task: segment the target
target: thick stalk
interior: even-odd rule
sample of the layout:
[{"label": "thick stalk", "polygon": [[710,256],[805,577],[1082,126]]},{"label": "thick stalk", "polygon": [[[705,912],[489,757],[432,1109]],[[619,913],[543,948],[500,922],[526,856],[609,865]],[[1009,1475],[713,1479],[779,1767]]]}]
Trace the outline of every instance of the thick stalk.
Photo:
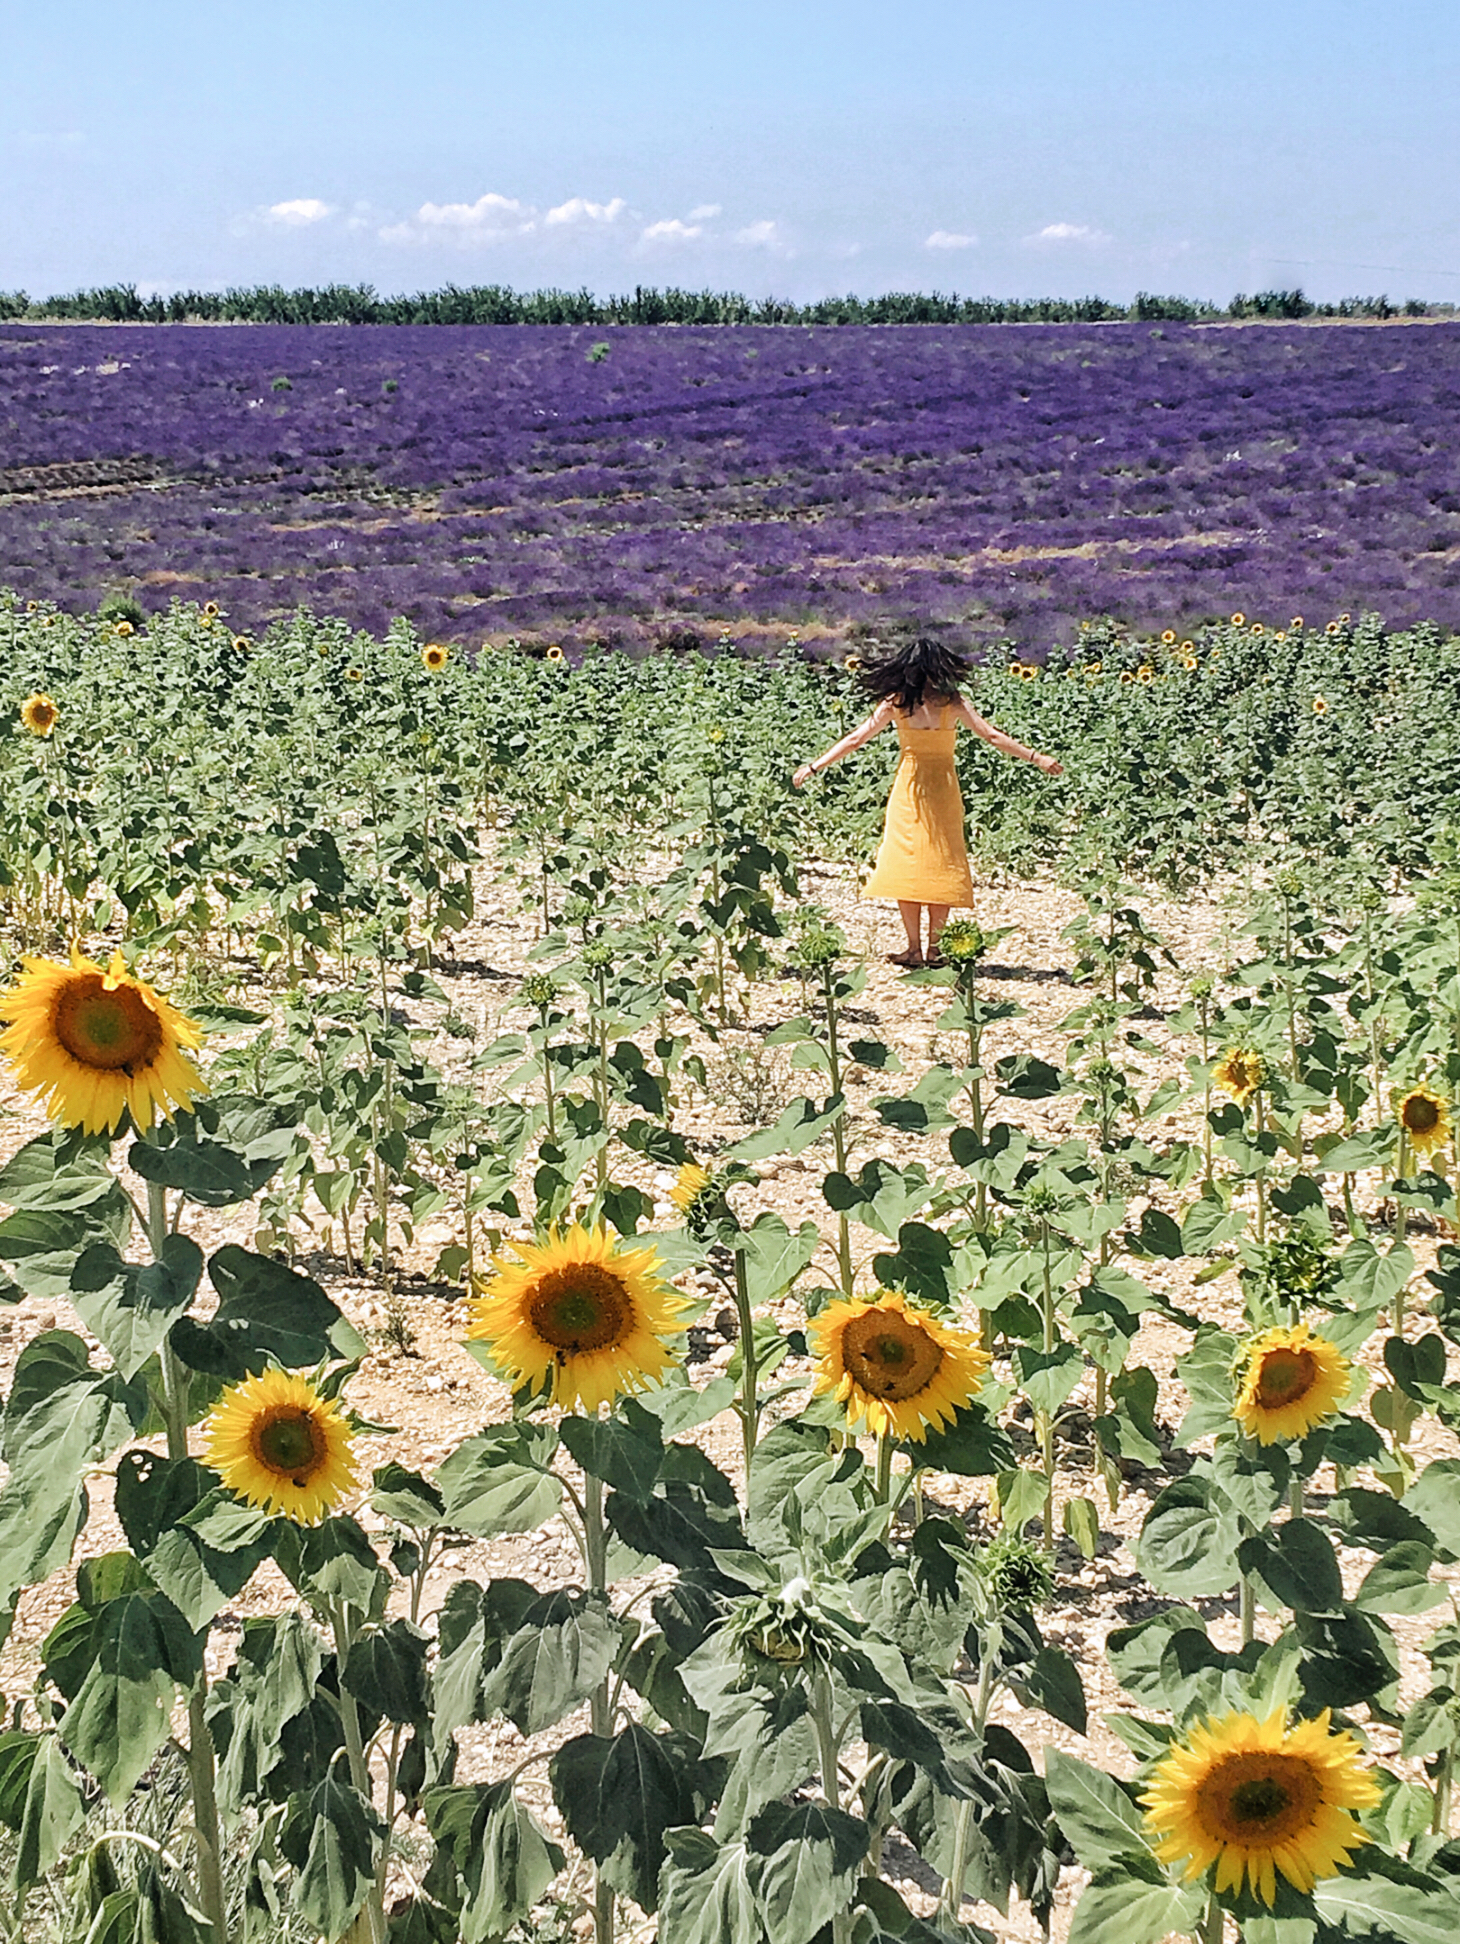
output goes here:
[{"label": "thick stalk", "polygon": [[876,1467],[874,1491],[877,1503],[886,1504],[889,1496],[891,1479],[891,1466],[893,1451],[892,1441],[884,1434],[877,1439]]},{"label": "thick stalk", "polygon": [[[970,1797],[960,1805],[956,1827],[954,1851],[949,1876],[945,1880],[940,1897],[939,1914],[946,1922],[957,1923],[963,1901],[964,1885],[972,1836],[975,1801]],[[1003,1632],[996,1621],[981,1638],[979,1672],[973,1707],[973,1726],[976,1736],[982,1737],[993,1693],[993,1668]]]},{"label": "thick stalk", "polygon": [[742,1423],[743,1446],[747,1478],[758,1436],[758,1403],[757,1390],[758,1368],[745,1254],[737,1248],[734,1258],[735,1294],[741,1367],[740,1396],[736,1407]]},{"label": "thick stalk", "polygon": [[1252,1582],[1248,1575],[1244,1574],[1239,1577],[1239,1602],[1240,1644],[1245,1647],[1255,1638],[1255,1602]]},{"label": "thick stalk", "polygon": [[598,1052],[598,1068],[596,1086],[599,1110],[603,1125],[603,1140],[595,1158],[596,1185],[600,1193],[608,1186],[609,1093],[607,1027],[606,978],[604,969],[599,967],[595,981],[597,996],[597,1015],[595,1030]]},{"label": "thick stalk", "polygon": [[1260,1143],[1264,1128],[1261,1091],[1253,1095],[1254,1128],[1259,1146],[1259,1158],[1255,1176],[1256,1204],[1256,1234],[1259,1245],[1264,1244],[1266,1239],[1266,1171],[1260,1147]]},{"label": "thick stalk", "polygon": [[1447,1838],[1450,1831],[1450,1824],[1454,1763],[1454,1747],[1447,1747],[1440,1753],[1435,1781],[1431,1829],[1432,1833]]},{"label": "thick stalk", "polygon": [[1215,1890],[1210,1893],[1206,1911],[1201,1922],[1198,1935],[1198,1944],[1223,1944],[1225,1918]]},{"label": "thick stalk", "polygon": [[[198,1840],[198,1883],[202,1907],[220,1944],[228,1944],[227,1904],[222,1875],[222,1839],[216,1789],[216,1754],[206,1716],[207,1676],[204,1668],[188,1701],[189,1735],[187,1761]],[[168,1339],[164,1339],[160,1354],[168,1458],[175,1460],[187,1458],[189,1414],[188,1379]],[[154,1259],[160,1259],[168,1232],[165,1189],[159,1184],[148,1181],[147,1236]]]},{"label": "thick stalk", "polygon": [[[1053,1553],[1055,1546],[1054,1513],[1056,1464],[1053,1413],[1047,1411],[1037,1414],[1046,1486],[1043,1519],[1045,1551]],[[1050,1260],[1050,1227],[1047,1221],[1041,1221],[1043,1268],[1041,1300],[1042,1346],[1044,1354],[1049,1355],[1056,1347],[1056,1322]]]},{"label": "thick stalk", "polygon": [[541,1053],[545,1102],[546,1124],[549,1141],[556,1144],[555,1095],[552,1072],[551,1049],[548,1039],[548,1008],[544,1006],[539,1009],[542,1039]]},{"label": "thick stalk", "polygon": [[[336,1650],[336,1662],[339,1673],[339,1702],[342,1728],[353,1787],[367,1802],[372,1800],[371,1778],[365,1752],[358,1707],[355,1698],[344,1686],[343,1670],[351,1646],[351,1631],[347,1614],[340,1608],[330,1608],[330,1615]],[[386,1934],[383,1900],[383,1884],[387,1858],[383,1854],[376,1882],[367,1896],[364,1908],[369,1927],[371,1944],[385,1944]]]},{"label": "thick stalk", "polygon": [[[828,1075],[833,1097],[842,1093],[841,1067],[834,982],[836,973],[831,965],[823,967],[823,989],[827,1026]],[[843,1295],[850,1300],[853,1290],[853,1268],[851,1256],[849,1219],[845,1211],[838,1217],[838,1263]],[[844,1174],[847,1170],[847,1148],[845,1126],[845,1107],[831,1126],[837,1172]]]},{"label": "thick stalk", "polygon": [[[585,1474],[583,1503],[585,1560],[590,1591],[607,1598],[607,1532],[604,1518],[602,1481],[591,1474]],[[604,1882],[600,1871],[595,1866],[594,1912],[596,1944],[614,1944],[615,1900],[612,1888]],[[613,1711],[608,1676],[590,1696],[590,1730],[596,1737],[611,1736]]]},{"label": "thick stalk", "polygon": [[[833,1698],[829,1672],[819,1666],[812,1682],[812,1713],[817,1739],[823,1798],[831,1808],[841,1808],[839,1772],[839,1751],[833,1719]],[[849,1944],[851,1933],[851,1913],[845,1909],[834,1914],[832,1921],[833,1944]]]}]

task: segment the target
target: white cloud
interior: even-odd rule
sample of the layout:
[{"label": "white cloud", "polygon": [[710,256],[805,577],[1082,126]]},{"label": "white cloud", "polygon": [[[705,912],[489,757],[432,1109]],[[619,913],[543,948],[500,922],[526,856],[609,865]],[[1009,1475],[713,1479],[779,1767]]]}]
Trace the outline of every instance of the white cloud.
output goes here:
[{"label": "white cloud", "polygon": [[386,243],[409,243],[453,237],[461,243],[489,242],[530,233],[537,227],[537,209],[519,200],[488,192],[472,203],[424,203],[410,220],[383,228],[377,233]]},{"label": "white cloud", "polygon": [[289,227],[301,227],[315,224],[332,214],[332,206],[318,198],[301,198],[279,202],[267,208],[266,217],[270,222]]},{"label": "white cloud", "polygon": [[667,219],[653,223],[642,230],[640,239],[642,243],[655,244],[659,243],[676,244],[694,240],[702,234],[702,226],[698,224],[688,224],[678,219]]},{"label": "white cloud", "polygon": [[616,197],[605,203],[596,203],[581,197],[574,197],[546,211],[544,226],[566,226],[609,225],[618,221],[628,210],[624,198]]},{"label": "white cloud", "polygon": [[773,220],[763,219],[736,231],[735,240],[743,245],[779,252],[786,250],[786,241],[780,226]]},{"label": "white cloud", "polygon": [[701,223],[712,220],[722,214],[722,206],[718,204],[701,204],[689,212],[689,222],[694,223]]},{"label": "white cloud", "polygon": [[935,250],[960,250],[975,246],[978,241],[977,236],[969,233],[957,233],[939,229],[931,233],[925,240],[924,248]]},{"label": "white cloud", "polygon": [[1057,222],[1046,226],[1026,240],[1035,243],[1076,243],[1089,245],[1105,243],[1112,240],[1107,233],[1092,226],[1074,224],[1067,222]]}]

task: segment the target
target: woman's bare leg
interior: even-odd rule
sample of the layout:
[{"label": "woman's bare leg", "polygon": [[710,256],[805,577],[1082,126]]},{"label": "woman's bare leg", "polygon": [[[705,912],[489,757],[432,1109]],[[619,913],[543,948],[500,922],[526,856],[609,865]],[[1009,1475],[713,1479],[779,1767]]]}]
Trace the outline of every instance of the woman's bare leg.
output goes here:
[{"label": "woman's bare leg", "polygon": [[928,934],[927,957],[934,957],[937,952],[938,940],[948,919],[950,907],[946,905],[929,905],[927,909],[928,913]]},{"label": "woman's bare leg", "polygon": [[898,900],[898,906],[907,939],[906,957],[911,960],[920,960],[922,956],[921,933],[922,905],[912,901]]}]

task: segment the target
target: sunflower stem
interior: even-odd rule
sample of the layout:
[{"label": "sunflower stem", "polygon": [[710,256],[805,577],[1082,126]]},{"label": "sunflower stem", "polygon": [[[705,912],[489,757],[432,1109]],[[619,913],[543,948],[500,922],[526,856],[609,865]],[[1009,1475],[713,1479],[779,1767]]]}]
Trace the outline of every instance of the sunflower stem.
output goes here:
[{"label": "sunflower stem", "polygon": [[[840,1809],[839,1745],[834,1723],[833,1700],[829,1671],[819,1665],[812,1683],[812,1716],[817,1738],[823,1799],[832,1809]],[[833,1944],[849,1944],[851,1933],[851,1913],[844,1908],[833,1915],[832,1924]]]},{"label": "sunflower stem", "polygon": [[[1043,1540],[1045,1552],[1053,1554],[1056,1542],[1054,1524],[1055,1484],[1057,1471],[1053,1412],[1045,1411],[1036,1414],[1042,1452],[1042,1462],[1045,1479],[1045,1496],[1043,1516]],[[1049,1221],[1041,1219],[1041,1242],[1043,1259],[1041,1300],[1042,1346],[1044,1355],[1050,1355],[1056,1348],[1057,1332],[1050,1257],[1051,1229]]]},{"label": "sunflower stem", "polygon": [[[204,1668],[188,1700],[189,1735],[187,1761],[198,1840],[198,1884],[202,1907],[220,1944],[228,1944],[227,1905],[222,1873],[222,1840],[216,1789],[216,1753],[206,1716],[207,1676]],[[177,1461],[188,1457],[189,1378],[166,1337],[160,1351],[163,1414],[169,1459]],[[147,1236],[154,1260],[160,1260],[168,1234],[166,1194],[161,1183],[147,1182]]]},{"label": "sunflower stem", "polygon": [[[962,1905],[976,1802],[970,1797],[960,1805],[955,1833],[954,1855],[940,1895],[939,1914],[946,1922],[957,1923]],[[973,1702],[973,1727],[975,1735],[982,1739],[993,1695],[995,1662],[1003,1639],[1002,1625],[996,1620],[979,1634],[979,1674]]]},{"label": "sunflower stem", "polygon": [[1254,1590],[1251,1577],[1244,1572],[1239,1579],[1239,1606],[1240,1644],[1244,1647],[1251,1643],[1255,1636],[1255,1607]]},{"label": "sunflower stem", "polygon": [[[842,1096],[842,1078],[835,989],[835,967],[831,961],[822,966],[823,993],[826,1016],[828,1073],[833,1097]],[[850,1299],[854,1290],[848,1215],[844,1212],[838,1216],[838,1262],[843,1296]],[[847,1173],[846,1111],[845,1102],[831,1129],[837,1172]]]},{"label": "sunflower stem", "polygon": [[[584,1551],[590,1592],[602,1596],[607,1603],[607,1529],[605,1524],[602,1480],[585,1471],[583,1501]],[[595,1865],[594,1896],[593,1904],[596,1944],[614,1944],[615,1900],[612,1888],[603,1881],[601,1870]],[[595,1736],[608,1737],[612,1732],[613,1711],[608,1676],[590,1696],[590,1730]]]},{"label": "sunflower stem", "polygon": [[[346,1688],[342,1674],[353,1642],[347,1611],[332,1605],[327,1608],[336,1650],[339,1709],[351,1780],[356,1791],[367,1803],[373,1800],[369,1767],[366,1758],[358,1707],[354,1696]],[[384,1872],[387,1859],[383,1854],[375,1883],[367,1896],[364,1908],[369,1927],[371,1944],[385,1944],[386,1934],[383,1899]]]},{"label": "sunflower stem", "polygon": [[874,1494],[877,1502],[886,1505],[889,1499],[893,1448],[892,1440],[884,1433],[877,1439],[877,1446]]},{"label": "sunflower stem", "polygon": [[1223,1944],[1225,1916],[1214,1888],[1209,1894],[1208,1904],[1198,1931],[1199,1944]]},{"label": "sunflower stem", "polygon": [[744,1454],[747,1478],[758,1437],[758,1401],[757,1390],[758,1368],[745,1253],[737,1248],[734,1254],[735,1295],[741,1367],[740,1395],[736,1407],[742,1423]]},{"label": "sunflower stem", "polygon": [[1435,1780],[1434,1799],[1431,1823],[1431,1832],[1444,1838],[1449,1836],[1454,1765],[1454,1747],[1447,1747],[1440,1752]]}]

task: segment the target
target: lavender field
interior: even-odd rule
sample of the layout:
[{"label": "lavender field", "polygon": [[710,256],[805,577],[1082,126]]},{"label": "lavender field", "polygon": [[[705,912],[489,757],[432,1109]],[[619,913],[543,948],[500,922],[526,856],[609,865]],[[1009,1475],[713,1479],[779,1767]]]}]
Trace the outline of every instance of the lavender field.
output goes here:
[{"label": "lavender field", "polygon": [[0,580],[78,611],[121,592],[155,612],[174,598],[220,601],[236,627],[253,631],[303,603],[375,631],[402,614],[423,633],[466,644],[509,637],[650,644],[679,629],[752,647],[798,630],[807,643],[842,641],[893,616],[940,619],[973,639],[1008,637],[1037,647],[1069,638],[1080,618],[1107,613],[1135,627],[1187,629],[1236,607],[1274,620],[1372,608],[1396,626],[1424,618],[1460,625],[1460,323],[1250,327],[1131,324],[1033,327],[757,328],[0,326]]}]

